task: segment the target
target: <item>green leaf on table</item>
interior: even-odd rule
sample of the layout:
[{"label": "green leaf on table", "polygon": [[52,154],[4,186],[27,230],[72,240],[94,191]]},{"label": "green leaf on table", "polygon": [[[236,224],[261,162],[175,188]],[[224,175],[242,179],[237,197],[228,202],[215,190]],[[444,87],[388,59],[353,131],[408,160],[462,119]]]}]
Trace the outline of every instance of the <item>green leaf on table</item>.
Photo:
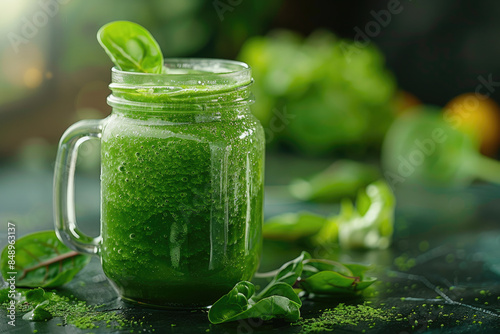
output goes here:
[{"label": "green leaf on table", "polygon": [[265,321],[280,317],[286,321],[292,322],[298,320],[300,316],[300,300],[293,290],[288,284],[282,283],[277,284],[264,295],[258,298],[254,295],[255,289],[254,284],[244,281],[236,284],[234,288],[227,294],[214,303],[209,312],[208,316],[211,323],[218,324],[242,319],[255,318],[259,318]]},{"label": "green leaf on table", "polygon": [[291,241],[295,241],[302,238],[309,237],[317,233],[326,223],[326,218],[309,212],[300,212],[298,213],[287,213],[276,216],[266,221],[266,222],[263,226],[263,236],[268,239],[274,239]]},{"label": "green leaf on table", "polygon": [[291,285],[283,282],[279,282],[277,283],[273,283],[264,293],[257,295],[252,298],[255,301],[261,300],[271,296],[276,295],[287,297],[287,298],[301,306],[302,302],[294,290]]},{"label": "green leaf on table", "polygon": [[270,282],[259,294],[259,296],[266,295],[268,290],[277,283],[286,283],[292,287],[302,273],[303,267],[303,261],[312,258],[308,252],[303,251],[298,257],[286,263],[278,269],[276,273]]},{"label": "green leaf on table", "polygon": [[319,295],[356,295],[373,283],[375,278],[365,277],[365,273],[370,267],[359,264],[345,264],[323,259],[314,259],[306,252],[302,252],[300,256],[286,263],[276,271],[269,273],[274,275],[270,282],[260,293],[256,294],[254,285],[246,281],[237,283],[233,289],[213,304],[208,315],[210,322],[217,324],[248,318],[259,318],[263,320],[268,320],[280,317],[286,321],[295,321],[299,318],[302,302],[298,295],[302,291]]},{"label": "green leaf on table", "polygon": [[[390,246],[393,230],[394,221],[395,199],[394,195],[385,181],[380,180],[371,184],[364,190],[359,192],[356,208],[349,199],[342,200],[340,214],[330,218],[323,228],[314,236],[313,241],[316,245],[326,245],[339,244],[341,248],[348,249],[384,249]],[[338,231],[333,234],[332,231]]]},{"label": "green leaf on table", "polygon": [[273,279],[269,284],[270,285],[275,283],[282,282],[286,283],[290,285],[293,285],[302,272],[303,265],[303,261],[311,258],[310,254],[306,251],[302,251],[300,255],[296,258],[286,263],[281,267],[279,268],[278,272]]},{"label": "green leaf on table", "polygon": [[16,272],[16,287],[54,287],[62,285],[72,280],[75,275],[83,268],[87,265],[90,260],[90,256],[81,254],[71,250],[61,242],[53,231],[43,231],[27,235],[16,240],[15,248],[15,269],[10,269],[9,260],[12,261],[8,252],[8,247],[5,247],[0,258],[2,276],[6,279],[10,277],[9,272]]},{"label": "green leaf on table", "polygon": [[359,264],[344,264],[336,263],[328,264],[329,260],[310,260],[315,262],[305,262],[303,275],[300,281],[300,285],[306,292],[321,295],[335,295],[358,294],[376,281],[376,278],[369,277],[365,277],[365,273],[370,267]]},{"label": "green leaf on table", "polygon": [[230,321],[235,317],[248,309],[250,298],[254,295],[255,289],[254,285],[251,282],[243,281],[236,284],[232,290],[214,303],[210,309],[208,316],[210,321],[215,324]]},{"label": "green leaf on table", "polygon": [[302,273],[303,265],[303,261],[312,257],[306,252],[302,252],[297,258],[286,263],[277,270],[270,282],[260,293],[255,294],[255,288],[252,283],[244,281],[239,283],[227,294],[218,300],[211,308],[209,312],[209,320],[215,324],[249,318],[259,318],[263,320],[269,320],[275,318],[282,318],[286,321],[296,321],[300,315],[300,309],[302,302],[292,287]]},{"label": "green leaf on table", "polygon": [[302,277],[306,277],[311,276],[319,272],[324,271],[334,271],[347,276],[352,276],[354,275],[352,271],[348,265],[340,263],[335,261],[323,259],[308,259],[304,261],[303,273],[302,271]]},{"label": "green leaf on table", "polygon": [[118,69],[125,71],[153,73],[162,73],[163,69],[164,61],[162,52],[157,42],[148,30],[138,24],[127,21],[114,21],[101,27],[97,34],[97,39],[106,52]]}]

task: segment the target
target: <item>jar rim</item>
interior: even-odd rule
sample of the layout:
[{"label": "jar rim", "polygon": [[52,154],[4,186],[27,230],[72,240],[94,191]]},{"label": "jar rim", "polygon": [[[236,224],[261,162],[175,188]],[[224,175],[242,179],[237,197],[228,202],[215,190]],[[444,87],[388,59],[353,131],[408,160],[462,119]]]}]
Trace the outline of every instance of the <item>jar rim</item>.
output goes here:
[{"label": "jar rim", "polygon": [[167,86],[173,83],[184,85],[199,85],[200,83],[210,84],[219,84],[224,81],[234,84],[250,82],[251,76],[251,68],[248,64],[239,61],[213,58],[165,58],[164,62],[167,73],[152,73],[124,71],[112,66],[112,84],[155,85]]},{"label": "jar rim", "polygon": [[141,108],[160,110],[178,110],[182,108],[188,110],[204,110],[216,108],[243,106],[253,103],[250,87],[253,83],[250,66],[242,62],[231,60],[204,58],[168,58],[164,60],[168,72],[159,74],[151,73],[121,71],[114,67],[112,71],[112,81],[109,86],[112,92],[108,99],[108,104],[113,107]]}]

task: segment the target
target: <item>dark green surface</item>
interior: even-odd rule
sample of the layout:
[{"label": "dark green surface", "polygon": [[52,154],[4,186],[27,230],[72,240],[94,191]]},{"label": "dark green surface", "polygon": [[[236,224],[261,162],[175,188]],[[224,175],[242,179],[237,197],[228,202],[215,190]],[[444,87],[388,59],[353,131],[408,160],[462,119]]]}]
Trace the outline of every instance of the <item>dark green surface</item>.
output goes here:
[{"label": "dark green surface", "polygon": [[[448,191],[398,190],[398,204],[395,242],[390,249],[382,251],[358,252],[326,252],[321,249],[309,249],[313,256],[323,256],[347,262],[352,261],[377,264],[379,269],[373,273],[380,281],[372,291],[374,295],[363,299],[372,302],[371,306],[378,306],[402,314],[407,320],[384,323],[366,324],[356,327],[336,328],[335,333],[361,333],[364,328],[367,333],[433,333],[500,333],[500,226],[498,218],[500,214],[500,190],[496,187],[480,184],[461,191]],[[105,278],[96,257],[72,282],[60,289],[60,293],[71,294],[91,304],[104,304],[103,309],[121,311],[128,317],[141,318],[146,327],[133,329],[135,334],[140,332],[169,333],[203,333],[208,329],[213,333],[301,333],[300,329],[279,321],[262,324],[258,321],[245,321],[222,325],[210,325],[205,312],[166,311],[135,307],[121,302]],[[320,212],[334,211],[336,206],[318,206],[299,203],[284,195],[279,165],[291,165],[286,157],[268,159],[266,213],[270,215],[289,210],[311,209]],[[30,323],[22,320],[19,313],[15,330],[7,326],[5,322],[0,323],[0,333],[31,333],[34,328],[40,333],[130,333],[130,328],[119,331],[110,331],[103,327],[91,330],[79,330],[71,326],[56,326],[62,319],[54,319],[44,323]],[[265,242],[260,272],[268,271],[297,256],[304,247],[293,246],[283,243]],[[326,300],[306,301],[301,311],[304,318],[316,317],[322,309],[334,307],[340,301]],[[51,220],[45,221],[35,228],[18,220],[18,237],[34,229],[51,228]],[[415,261],[415,266],[405,272],[393,263],[403,254]],[[95,219],[97,209],[93,208],[87,215],[80,214],[80,225],[87,225]],[[41,183],[50,176],[49,172],[32,178]],[[21,175],[26,178],[29,174],[8,170],[5,175]],[[315,166],[309,162],[296,160],[295,165],[299,169],[301,164]],[[80,188],[84,193],[93,193],[82,184]],[[26,188],[15,190],[21,192],[34,186],[26,182]],[[7,198],[5,187],[0,189],[2,198]],[[5,245],[5,235],[1,234],[0,246]],[[399,258],[398,264],[412,264]],[[314,162],[318,169],[322,168],[321,162]],[[356,304],[364,300],[360,299],[349,301]],[[2,203],[1,214],[7,212]],[[25,204],[32,198],[27,194]],[[441,293],[450,298],[451,302],[446,300]],[[473,321],[481,321],[482,325],[474,324]],[[6,179],[1,175],[0,183]],[[291,169],[290,177],[294,176]]]}]

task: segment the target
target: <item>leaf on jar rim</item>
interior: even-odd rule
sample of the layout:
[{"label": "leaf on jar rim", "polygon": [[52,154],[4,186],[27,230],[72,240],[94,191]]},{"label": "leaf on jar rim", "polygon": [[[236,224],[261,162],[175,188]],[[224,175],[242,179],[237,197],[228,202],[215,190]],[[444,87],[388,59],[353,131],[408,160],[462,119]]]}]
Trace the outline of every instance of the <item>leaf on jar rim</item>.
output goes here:
[{"label": "leaf on jar rim", "polygon": [[157,42],[147,29],[138,24],[128,21],[113,21],[101,27],[97,34],[97,38],[99,42],[118,69],[125,71],[153,73],[162,74],[164,62],[163,54]]}]

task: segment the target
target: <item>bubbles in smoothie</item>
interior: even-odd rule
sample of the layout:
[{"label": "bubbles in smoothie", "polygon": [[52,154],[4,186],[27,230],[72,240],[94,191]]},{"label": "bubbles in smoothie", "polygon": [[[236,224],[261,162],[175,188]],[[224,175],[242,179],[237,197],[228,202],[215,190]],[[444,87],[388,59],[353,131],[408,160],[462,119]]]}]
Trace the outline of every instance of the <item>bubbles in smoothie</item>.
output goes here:
[{"label": "bubbles in smoothie", "polygon": [[132,233],[129,235],[130,239],[134,239],[136,235],[133,233]]}]

